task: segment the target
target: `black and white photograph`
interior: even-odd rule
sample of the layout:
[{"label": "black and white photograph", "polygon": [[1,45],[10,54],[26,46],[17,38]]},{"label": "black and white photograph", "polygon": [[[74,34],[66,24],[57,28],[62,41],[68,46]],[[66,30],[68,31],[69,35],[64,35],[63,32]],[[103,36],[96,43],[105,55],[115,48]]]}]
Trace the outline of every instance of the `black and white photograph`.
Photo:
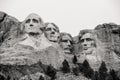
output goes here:
[{"label": "black and white photograph", "polygon": [[120,0],[0,0],[0,80],[120,80]]}]

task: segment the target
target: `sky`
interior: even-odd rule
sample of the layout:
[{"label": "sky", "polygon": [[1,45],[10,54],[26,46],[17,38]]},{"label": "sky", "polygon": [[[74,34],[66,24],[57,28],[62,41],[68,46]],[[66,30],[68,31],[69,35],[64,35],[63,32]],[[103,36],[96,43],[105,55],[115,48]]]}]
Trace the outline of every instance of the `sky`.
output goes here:
[{"label": "sky", "polygon": [[40,15],[44,22],[52,22],[56,24],[60,29],[60,32],[65,32],[69,33],[73,36],[77,36],[80,30],[87,29],[93,29],[99,24],[113,22],[117,24],[120,24],[120,0],[0,0],[0,11],[6,12],[8,14],[16,18],[20,21],[26,20],[24,19],[31,13],[35,13],[39,15]]}]

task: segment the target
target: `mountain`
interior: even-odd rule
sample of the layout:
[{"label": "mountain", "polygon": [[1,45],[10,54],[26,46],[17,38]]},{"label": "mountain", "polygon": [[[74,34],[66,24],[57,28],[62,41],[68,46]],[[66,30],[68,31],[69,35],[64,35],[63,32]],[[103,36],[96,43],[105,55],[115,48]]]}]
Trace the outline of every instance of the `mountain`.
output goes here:
[{"label": "mountain", "polygon": [[[92,49],[94,50],[93,52],[94,54],[89,55],[85,57],[79,58],[79,54],[83,53],[82,52],[82,49],[80,39],[81,36],[80,33],[77,36],[73,37],[74,43],[74,51],[75,55],[77,55],[78,62],[75,64],[72,63],[72,60],[68,62],[70,66],[70,73],[64,73],[61,71],[61,67],[63,67],[63,64],[62,64],[65,59],[65,55],[59,44],[54,42],[50,42],[45,36],[44,34],[40,35],[40,38],[38,39],[34,39],[36,42],[36,44],[30,45],[35,42],[34,41],[32,42],[30,41],[30,37],[29,39],[27,34],[27,36],[21,33],[21,22],[20,21],[4,12],[0,12],[0,79],[2,80],[3,78],[9,80],[25,80],[23,79],[31,80],[29,79],[38,80],[41,76],[46,80],[50,80],[51,76],[54,76],[55,74],[55,80],[90,80],[81,72],[79,72],[80,70],[76,70],[77,68],[75,67],[81,67],[77,65],[79,64],[83,64],[79,62],[83,62],[82,60],[88,59],[90,66],[93,70],[98,71],[102,61],[104,61],[105,62],[108,69],[112,69],[116,70],[116,71],[120,69],[120,25],[119,25],[112,23],[107,23],[101,24],[97,26],[93,29],[89,30],[80,30],[80,32],[85,32],[86,31],[91,32],[94,34],[95,44],[96,48]],[[50,75],[47,74],[47,70],[49,66],[51,66],[53,67],[51,71],[48,71]],[[74,55],[67,55],[68,59],[72,58],[69,56],[73,56]],[[75,70],[77,73],[77,71],[80,73],[77,75],[74,74]],[[36,46],[37,44],[37,48]],[[74,67],[74,71],[73,69]]]},{"label": "mountain", "polygon": [[15,18],[3,12],[0,12],[0,45],[1,45],[3,41],[7,38],[9,37],[7,36],[12,36],[16,34],[17,34],[16,30],[17,31],[16,29],[20,28],[19,25],[20,27],[20,22]]},{"label": "mountain", "polygon": [[104,48],[101,50],[104,50],[105,54],[104,52],[103,60],[105,61],[109,68],[112,68],[116,70],[119,70],[120,69],[119,65],[120,67],[120,25],[118,25],[114,23],[106,23],[99,25],[96,27],[95,28],[96,33],[98,38],[101,42],[102,44],[101,48]]},{"label": "mountain", "polygon": [[[106,65],[107,63],[107,68],[110,69],[118,70],[120,69],[119,65],[120,67],[120,25],[118,25],[114,23],[103,23],[105,24],[100,24],[95,27],[95,28],[90,30],[88,29],[83,30],[79,31],[82,33],[87,32],[91,32],[94,36],[96,47],[94,51],[95,53],[96,54],[92,54],[87,57],[90,61],[91,58],[90,64],[92,68],[93,67],[96,70],[98,70],[99,66],[100,68],[100,63],[103,61],[105,61]],[[78,55],[82,53],[82,48],[79,38],[80,40],[80,35],[81,35],[79,32],[79,35],[74,37],[75,43],[74,48],[75,46],[75,53]],[[102,59],[96,63],[94,58],[98,59],[97,57],[99,57]],[[85,58],[83,57],[82,56],[80,60],[81,62],[82,60],[82,57],[83,59],[84,60]]]}]

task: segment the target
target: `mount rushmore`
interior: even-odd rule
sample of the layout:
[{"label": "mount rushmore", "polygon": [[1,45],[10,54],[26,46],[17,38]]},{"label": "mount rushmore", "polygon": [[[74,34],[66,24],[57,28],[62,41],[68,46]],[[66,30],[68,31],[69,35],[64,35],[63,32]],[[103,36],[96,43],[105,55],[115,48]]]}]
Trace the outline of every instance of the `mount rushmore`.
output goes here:
[{"label": "mount rushmore", "polygon": [[[0,75],[6,79],[3,80],[8,80],[9,75],[10,79],[9,80],[46,80],[53,79],[49,78],[49,76],[45,74],[46,70],[49,66],[52,66],[56,71],[56,80],[86,80],[90,80],[82,75],[82,74],[76,77],[71,74],[67,75],[63,74],[59,72],[63,66],[63,62],[67,61],[71,69],[83,63],[87,60],[91,68],[95,71],[99,71],[99,67],[100,67],[102,62],[105,62],[107,70],[109,71],[113,69],[116,71],[120,71],[120,25],[118,25],[114,23],[106,23],[97,25],[94,29],[90,29],[80,30],[79,34],[76,36],[72,37],[71,34],[64,32],[60,32],[59,27],[54,23],[48,22],[44,22],[40,16],[38,14],[32,13],[27,16],[24,21],[20,22],[20,21],[4,12],[0,12],[0,70]],[[39,79],[39,75],[44,77],[44,79]],[[77,59],[75,63],[73,63],[74,61],[73,60],[76,56],[76,60]]]}]

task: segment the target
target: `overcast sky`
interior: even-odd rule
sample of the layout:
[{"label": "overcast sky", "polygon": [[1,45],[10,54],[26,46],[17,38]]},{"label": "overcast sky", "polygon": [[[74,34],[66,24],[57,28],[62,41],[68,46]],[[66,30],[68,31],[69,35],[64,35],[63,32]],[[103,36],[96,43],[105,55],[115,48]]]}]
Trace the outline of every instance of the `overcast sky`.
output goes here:
[{"label": "overcast sky", "polygon": [[16,18],[20,21],[22,21],[31,13],[35,13],[39,14],[42,18],[44,22],[54,22],[59,27],[61,32],[67,32],[72,34],[72,36],[74,36],[78,35],[79,31],[83,29],[92,29],[98,25],[99,24],[113,22],[119,24],[120,24],[120,0],[0,0],[0,11],[3,11],[10,15],[15,17]]}]

